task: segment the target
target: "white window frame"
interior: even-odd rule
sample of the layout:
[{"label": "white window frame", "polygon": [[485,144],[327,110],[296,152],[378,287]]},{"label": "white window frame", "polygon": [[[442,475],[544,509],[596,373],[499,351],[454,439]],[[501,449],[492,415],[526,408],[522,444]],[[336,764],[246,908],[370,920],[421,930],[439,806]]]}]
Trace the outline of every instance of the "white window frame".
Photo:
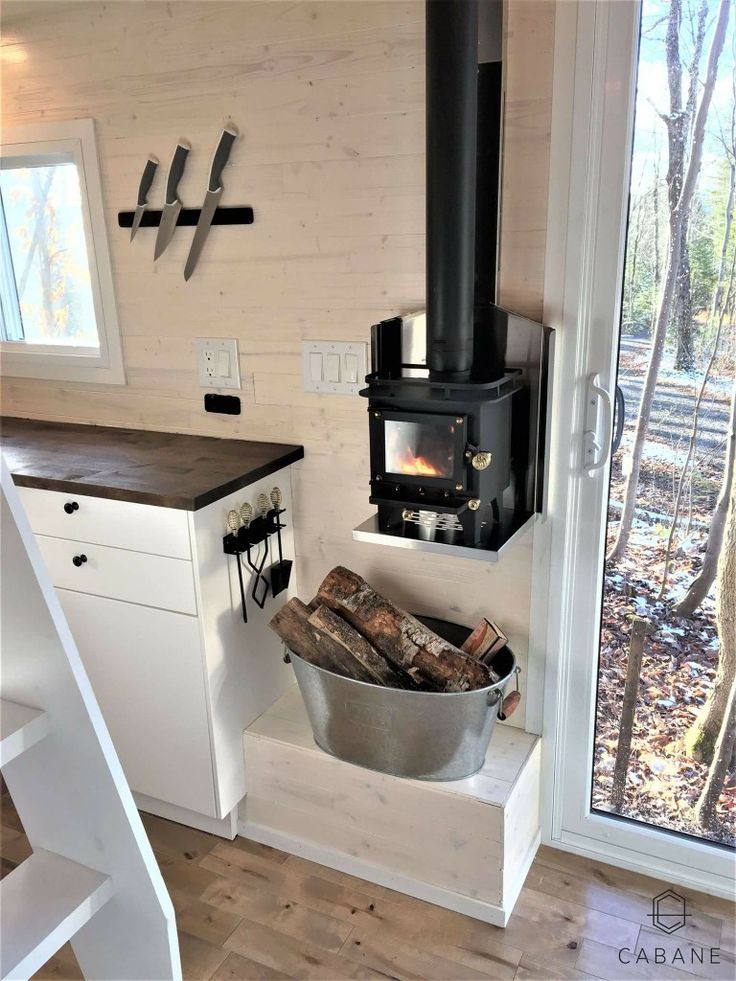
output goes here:
[{"label": "white window frame", "polygon": [[17,126],[3,127],[0,154],[3,158],[37,156],[40,161],[45,154],[66,153],[73,158],[79,173],[82,210],[99,344],[99,348],[29,343],[25,341],[0,341],[0,373],[5,376],[96,383],[125,384],[122,349],[113,284],[111,261],[106,228],[100,169],[92,118]]}]

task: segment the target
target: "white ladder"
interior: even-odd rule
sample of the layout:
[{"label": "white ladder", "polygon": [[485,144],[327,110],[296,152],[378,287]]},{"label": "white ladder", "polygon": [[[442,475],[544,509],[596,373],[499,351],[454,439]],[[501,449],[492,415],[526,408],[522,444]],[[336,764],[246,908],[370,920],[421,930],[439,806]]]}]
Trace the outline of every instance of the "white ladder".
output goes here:
[{"label": "white ladder", "polygon": [[2,609],[2,653],[0,683],[0,767],[34,853],[0,882],[0,978],[28,979],[69,939],[85,978],[157,981],[182,978],[173,908],[96,701],[4,460],[1,478]]}]

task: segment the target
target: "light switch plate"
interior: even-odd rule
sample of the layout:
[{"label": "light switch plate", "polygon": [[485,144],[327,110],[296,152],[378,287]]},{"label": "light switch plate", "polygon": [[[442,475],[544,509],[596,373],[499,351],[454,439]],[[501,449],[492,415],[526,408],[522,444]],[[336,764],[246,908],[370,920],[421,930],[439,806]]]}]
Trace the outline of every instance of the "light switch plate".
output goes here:
[{"label": "light switch plate", "polygon": [[197,364],[199,385],[204,388],[231,389],[240,390],[241,384],[239,364],[237,339],[209,338],[197,338],[196,342],[197,348]]},{"label": "light switch plate", "polygon": [[333,341],[303,341],[303,371],[304,391],[325,394],[357,394],[365,385],[365,378],[367,371],[367,348],[365,343],[353,343]]}]

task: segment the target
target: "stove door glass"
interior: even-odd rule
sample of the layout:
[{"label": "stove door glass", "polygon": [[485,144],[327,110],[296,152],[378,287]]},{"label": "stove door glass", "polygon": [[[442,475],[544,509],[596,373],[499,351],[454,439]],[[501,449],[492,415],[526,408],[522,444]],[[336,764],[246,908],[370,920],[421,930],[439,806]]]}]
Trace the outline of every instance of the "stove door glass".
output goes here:
[{"label": "stove door glass", "polygon": [[449,478],[453,476],[455,458],[456,436],[456,425],[453,419],[446,422],[404,421],[386,419],[385,424],[385,470],[390,473],[411,476]]}]

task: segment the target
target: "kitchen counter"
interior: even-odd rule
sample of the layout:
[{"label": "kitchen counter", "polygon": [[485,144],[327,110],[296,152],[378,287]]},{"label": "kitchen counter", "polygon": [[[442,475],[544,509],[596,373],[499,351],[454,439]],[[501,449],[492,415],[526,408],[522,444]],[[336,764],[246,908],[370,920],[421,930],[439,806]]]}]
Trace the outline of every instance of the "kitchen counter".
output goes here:
[{"label": "kitchen counter", "polygon": [[295,445],[219,438],[3,417],[0,421],[0,444],[16,485],[146,504],[180,510],[195,511],[303,458],[303,447]]}]

